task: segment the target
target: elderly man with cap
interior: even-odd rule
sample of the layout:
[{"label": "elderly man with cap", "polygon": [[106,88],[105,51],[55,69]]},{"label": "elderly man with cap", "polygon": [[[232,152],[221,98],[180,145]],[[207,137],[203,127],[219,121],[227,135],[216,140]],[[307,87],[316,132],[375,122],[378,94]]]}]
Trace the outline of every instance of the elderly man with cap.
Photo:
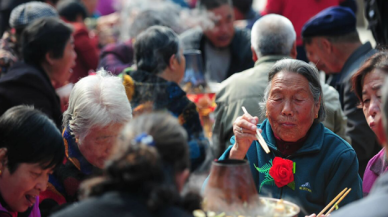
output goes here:
[{"label": "elderly man with cap", "polygon": [[3,75],[8,71],[9,67],[13,65],[19,59],[21,59],[21,55],[19,51],[21,36],[22,32],[28,24],[32,23],[34,20],[45,17],[59,17],[54,7],[48,4],[41,2],[28,2],[30,3],[25,3],[18,6],[12,10],[9,21],[10,27],[14,29],[14,31],[6,31],[3,36],[0,40],[0,74]]},{"label": "elderly man with cap", "polygon": [[[251,39],[253,59],[256,62],[254,67],[240,73],[236,73],[226,80],[221,83],[219,92],[216,95],[216,101],[217,107],[215,111],[216,120],[213,128],[212,141],[212,149],[218,158],[231,144],[229,141],[233,134],[233,123],[239,116],[243,115],[242,106],[246,107],[251,115],[260,117],[262,111],[258,104],[263,98],[268,81],[268,73],[271,67],[279,60],[286,58],[296,58],[297,53],[296,48],[296,33],[290,20],[280,15],[273,14],[269,14],[256,21],[252,29]],[[340,107],[338,92],[333,88],[326,84],[322,85],[325,107],[327,111],[327,116],[324,122],[324,125],[338,135],[347,140],[345,133],[346,119]],[[266,119],[261,116],[260,121]]]},{"label": "elderly man with cap", "polygon": [[369,160],[372,157],[381,149],[375,135],[366,122],[365,117],[361,108],[357,107],[358,103],[357,97],[352,90],[350,79],[352,76],[365,60],[376,52],[371,46],[369,42],[362,44],[356,29],[356,19],[354,14],[350,9],[343,7],[331,7],[324,10],[309,20],[304,26],[302,30],[302,34],[308,58],[317,65],[318,69],[324,70],[326,74],[330,75],[327,82],[339,92],[341,105],[344,112],[348,119],[346,130],[346,135],[350,137],[351,143],[357,154],[360,163],[359,170],[360,175],[362,176]]}]

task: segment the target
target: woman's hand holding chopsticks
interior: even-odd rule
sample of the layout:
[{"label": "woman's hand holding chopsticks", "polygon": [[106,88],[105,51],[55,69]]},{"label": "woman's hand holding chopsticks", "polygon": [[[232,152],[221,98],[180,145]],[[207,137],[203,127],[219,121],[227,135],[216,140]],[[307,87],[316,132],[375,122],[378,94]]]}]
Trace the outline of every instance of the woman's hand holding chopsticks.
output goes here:
[{"label": "woman's hand holding chopsticks", "polygon": [[233,132],[235,136],[235,143],[233,147],[230,152],[229,158],[238,159],[243,159],[245,156],[251,144],[255,139],[256,141],[256,133],[257,125],[259,120],[258,117],[253,117],[249,114],[243,114],[245,115],[239,117],[234,121],[233,126]]}]

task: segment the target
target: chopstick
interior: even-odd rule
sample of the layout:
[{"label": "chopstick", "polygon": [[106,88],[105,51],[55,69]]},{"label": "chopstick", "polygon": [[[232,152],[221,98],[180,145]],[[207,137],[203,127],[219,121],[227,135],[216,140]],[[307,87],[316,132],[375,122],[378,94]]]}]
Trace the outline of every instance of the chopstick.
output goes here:
[{"label": "chopstick", "polygon": [[[265,152],[268,154],[270,153],[270,149],[269,149],[267,144],[263,138],[259,130],[260,129],[256,129],[256,135],[255,135],[259,143]],[[242,111],[243,109],[244,114],[249,114],[244,106],[242,106]]]},{"label": "chopstick", "polygon": [[[344,192],[348,189],[346,188],[340,192],[324,209],[317,215],[317,217],[321,216],[331,205],[337,201],[337,203],[333,205],[333,206],[326,215],[330,213],[336,206],[340,202],[341,202],[343,198],[350,192],[351,188],[344,194]],[[338,202],[337,200],[340,198],[340,199]],[[343,197],[341,197],[342,195]]]},{"label": "chopstick", "polygon": [[350,190],[347,190],[345,194],[335,203],[332,207],[325,215],[326,216],[330,214],[334,209],[336,206],[337,208],[337,206],[347,195],[351,190],[351,188],[348,189]]}]

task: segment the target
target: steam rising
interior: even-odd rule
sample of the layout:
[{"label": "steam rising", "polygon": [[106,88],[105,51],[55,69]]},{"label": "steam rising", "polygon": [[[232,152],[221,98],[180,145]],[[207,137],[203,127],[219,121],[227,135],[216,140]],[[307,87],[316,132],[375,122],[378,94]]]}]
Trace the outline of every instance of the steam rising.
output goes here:
[{"label": "steam rising", "polygon": [[[120,30],[120,41],[125,41],[130,38],[134,38],[140,31],[145,29],[137,29],[132,26],[133,22],[138,14],[146,10],[153,10],[157,11],[159,16],[161,16],[162,20],[171,28],[178,34],[179,34],[188,29],[199,26],[203,29],[207,29],[212,28],[214,24],[209,14],[203,10],[182,8],[178,5],[170,1],[162,0],[123,0],[118,8],[120,12],[121,27]],[[147,24],[141,25],[138,26],[147,26]]]}]

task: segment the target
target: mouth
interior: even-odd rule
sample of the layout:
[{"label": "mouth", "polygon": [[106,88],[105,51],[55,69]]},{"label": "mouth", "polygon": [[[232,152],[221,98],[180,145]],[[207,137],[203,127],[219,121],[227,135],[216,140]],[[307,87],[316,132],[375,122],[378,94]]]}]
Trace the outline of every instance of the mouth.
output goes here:
[{"label": "mouth", "polygon": [[291,122],[283,122],[279,124],[283,125],[281,126],[288,127],[293,127],[297,125]]},{"label": "mouth", "polygon": [[217,41],[224,42],[225,42],[229,40],[231,38],[228,36],[223,36],[216,38],[219,40]]},{"label": "mouth", "polygon": [[376,122],[370,122],[369,124],[370,128],[374,128],[376,124],[374,123]]},{"label": "mouth", "polygon": [[36,197],[38,196],[29,195],[31,194],[26,194],[25,197],[29,204],[29,207],[33,206],[36,202]]}]

